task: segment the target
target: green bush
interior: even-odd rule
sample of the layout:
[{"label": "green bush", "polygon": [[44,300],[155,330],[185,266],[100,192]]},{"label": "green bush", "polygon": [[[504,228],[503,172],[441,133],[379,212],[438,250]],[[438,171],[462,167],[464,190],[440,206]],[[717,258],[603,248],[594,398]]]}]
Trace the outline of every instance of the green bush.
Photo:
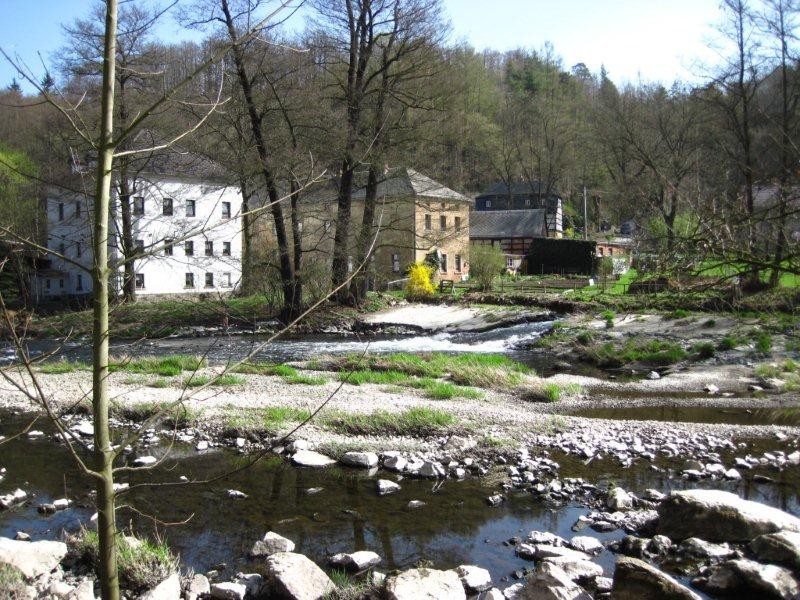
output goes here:
[{"label": "green bush", "polygon": [[759,331],[755,337],[755,347],[756,351],[762,354],[768,354],[772,349],[773,344],[771,335],[767,332],[763,331]]},{"label": "green bush", "polygon": [[593,342],[594,338],[590,331],[581,331],[576,337],[576,341],[583,346],[587,346]]},{"label": "green bush", "polygon": [[718,344],[718,348],[723,351],[732,350],[740,346],[744,343],[742,340],[735,336],[730,335],[722,338]]},{"label": "green bush", "polygon": [[470,270],[469,269],[470,279],[476,282],[480,290],[485,291],[491,291],[495,279],[506,270],[506,261],[505,256],[500,248],[494,246],[478,244],[472,244],[470,247],[469,262]]},{"label": "green bush", "polygon": [[606,309],[601,313],[601,317],[605,322],[605,326],[609,329],[614,327],[614,321],[616,314],[611,309]]},{"label": "green bush", "polygon": [[692,349],[699,359],[707,359],[713,357],[716,349],[713,343],[709,342],[699,342],[694,345]]}]

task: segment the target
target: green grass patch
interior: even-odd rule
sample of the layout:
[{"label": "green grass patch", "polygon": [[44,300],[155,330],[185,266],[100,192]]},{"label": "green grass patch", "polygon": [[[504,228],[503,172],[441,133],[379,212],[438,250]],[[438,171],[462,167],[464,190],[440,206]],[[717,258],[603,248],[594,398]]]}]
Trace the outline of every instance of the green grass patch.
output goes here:
[{"label": "green grass patch", "polygon": [[697,359],[707,359],[712,357],[715,355],[716,349],[715,345],[711,342],[698,342],[692,346],[692,351],[696,356]]},{"label": "green grass patch", "polygon": [[623,346],[618,346],[611,342],[583,350],[584,358],[597,365],[603,367],[618,367],[630,363],[639,362],[651,365],[662,366],[671,365],[687,358],[688,354],[682,346],[671,342],[656,340],[649,340],[645,341],[634,339],[630,339]]},{"label": "green grass patch", "polygon": [[308,419],[311,414],[310,410],[284,406],[272,406],[257,408],[241,408],[231,405],[225,407],[225,423],[228,427],[242,431],[266,431],[272,433],[277,431],[288,422],[302,422]]},{"label": "green grass patch", "polygon": [[246,374],[279,376],[283,378],[286,383],[293,384],[316,385],[324,385],[328,380],[324,378],[301,374],[296,368],[287,365],[267,363],[258,363],[246,362],[231,368],[229,372]]},{"label": "green grass patch", "polygon": [[203,375],[194,376],[184,382],[185,386],[189,388],[201,387],[207,385],[223,387],[242,385],[246,384],[246,380],[242,377],[238,375],[228,373],[217,376]]},{"label": "green grass patch", "polygon": [[180,426],[187,426],[198,421],[203,413],[201,409],[197,409],[180,404],[175,405],[171,402],[142,402],[124,405],[114,400],[111,405],[111,415],[117,419],[139,423],[148,419],[159,413],[163,413],[163,420],[167,423],[176,424]]},{"label": "green grass patch", "polygon": [[469,353],[457,355],[441,353],[430,353],[418,355],[406,353],[397,353],[386,355],[374,355],[365,357],[353,355],[341,359],[337,358],[329,360],[329,366],[335,370],[345,371],[350,370],[361,371],[365,370],[395,373],[386,380],[375,382],[389,384],[400,382],[397,374],[434,378],[448,377],[457,385],[487,388],[502,388],[512,387],[521,383],[527,375],[532,375],[533,371],[526,366],[502,355]]},{"label": "green grass patch", "polygon": [[747,342],[737,336],[729,335],[722,338],[718,344],[718,349],[725,351],[735,349],[745,344]]},{"label": "green grass patch", "polygon": [[419,437],[443,433],[449,427],[457,423],[456,418],[450,414],[441,410],[424,407],[415,407],[402,412],[394,413],[386,411],[377,411],[368,414],[360,413],[346,413],[338,412],[330,414],[325,417],[325,424],[331,429],[337,432],[350,435],[398,435]]},{"label": "green grass patch", "polygon": [[588,346],[594,341],[594,337],[591,332],[584,330],[576,335],[575,340],[580,344],[584,346]]},{"label": "green grass patch", "polygon": [[[171,551],[165,542],[134,538],[126,536],[118,536],[117,541],[119,579],[121,588],[135,592],[141,592],[153,587],[178,570],[179,563],[177,558]],[[80,560],[93,568],[96,572],[98,568],[99,548],[99,537],[96,531],[84,530],[81,536],[73,542],[74,549]]]},{"label": "green grass patch", "polygon": [[686,318],[690,316],[690,312],[684,309],[679,308],[672,311],[664,315],[664,319],[670,320],[674,320]]},{"label": "green grass patch", "polygon": [[616,316],[615,312],[609,309],[605,309],[600,315],[601,319],[605,321],[605,325],[607,329],[614,328],[614,320]]},{"label": "green grass patch", "polygon": [[64,374],[79,371],[87,371],[91,370],[91,366],[85,362],[77,361],[60,360],[55,362],[43,363],[36,368],[40,373],[47,374]]},{"label": "green grass patch", "polygon": [[541,402],[556,402],[567,396],[573,396],[583,393],[583,388],[577,383],[559,384],[542,380],[537,380],[528,384],[522,388],[522,398],[528,401]]},{"label": "green grass patch", "polygon": [[389,385],[404,382],[408,379],[408,375],[397,371],[356,370],[352,371],[340,372],[338,377],[340,381],[357,386],[365,384],[384,384]]},{"label": "green grass patch", "polygon": [[447,382],[438,381],[434,380],[427,384],[422,388],[427,398],[441,400],[459,397],[463,398],[478,399],[483,398],[483,393],[478,390],[472,388],[460,386]]},{"label": "green grass patch", "polygon": [[756,365],[754,370],[757,376],[765,380],[772,379],[776,379],[782,382],[779,388],[779,392],[794,392],[800,390],[800,364],[790,359],[786,359],[783,363],[777,364],[764,364]]},{"label": "green grass patch", "polygon": [[755,335],[755,348],[758,353],[762,354],[766,354],[771,352],[773,345],[772,337],[769,332],[763,331],[758,331]]},{"label": "green grass patch", "polygon": [[148,357],[125,359],[113,359],[109,365],[109,371],[113,373],[118,371],[142,374],[153,374],[163,376],[174,376],[179,375],[184,371],[195,371],[207,365],[206,359],[200,357],[183,355],[171,355],[163,357]]}]

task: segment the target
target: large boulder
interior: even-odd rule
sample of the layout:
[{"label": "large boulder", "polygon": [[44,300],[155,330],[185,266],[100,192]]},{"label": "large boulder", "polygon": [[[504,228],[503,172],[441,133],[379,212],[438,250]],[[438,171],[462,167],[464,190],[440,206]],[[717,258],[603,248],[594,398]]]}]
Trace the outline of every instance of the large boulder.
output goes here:
[{"label": "large boulder", "polygon": [[487,590],[492,587],[492,582],[491,575],[488,570],[472,565],[460,565],[456,570],[466,591],[471,594],[475,594]]},{"label": "large boulder", "polygon": [[340,462],[345,465],[354,467],[371,468],[377,466],[379,459],[377,454],[373,452],[363,452],[351,451],[343,454],[340,459]]},{"label": "large boulder", "polygon": [[642,560],[628,557],[619,557],[616,564],[611,594],[614,600],[640,600],[644,599],[653,600],[701,600],[699,596],[666,574]]},{"label": "large boulder", "polygon": [[341,553],[333,555],[328,559],[331,565],[347,569],[353,571],[361,571],[374,566],[381,562],[381,558],[376,552],[363,550],[350,553]]},{"label": "large boulder", "polygon": [[776,565],[765,565],[751,560],[740,559],[728,561],[712,567],[704,588],[713,594],[732,595],[744,598],[757,598],[765,600],[795,600],[800,594],[800,586],[790,570]]},{"label": "large boulder", "polygon": [[251,558],[261,558],[269,556],[278,552],[293,552],[295,548],[294,542],[276,533],[270,531],[265,534],[262,540],[256,541],[250,551]]},{"label": "large boulder", "polygon": [[288,552],[279,552],[268,557],[266,561],[266,577],[272,596],[289,600],[318,600],[333,591],[337,588],[324,571],[304,555]]},{"label": "large boulder", "polygon": [[387,599],[392,600],[466,600],[466,595],[458,574],[451,570],[445,571],[422,568],[405,571],[388,579],[386,585]]},{"label": "large boulder", "polygon": [[778,532],[779,530],[800,531],[800,519],[778,509],[760,503],[742,499],[735,494],[723,491],[694,489],[673,492],[658,507],[659,518],[657,527],[658,533],[677,540],[695,537],[714,542],[747,542],[760,535]]},{"label": "large boulder", "polygon": [[211,585],[210,596],[215,600],[243,600],[247,592],[247,588],[244,584],[233,582],[222,582]]},{"label": "large boulder", "polygon": [[760,561],[778,564],[800,571],[800,532],[782,531],[775,533],[762,535],[754,539],[750,545],[753,552]]},{"label": "large boulder", "polygon": [[335,463],[335,460],[329,457],[314,451],[308,450],[298,450],[292,457],[292,461],[295,465],[307,467],[316,467],[314,468],[325,467]]},{"label": "large boulder", "polygon": [[141,600],[174,600],[181,596],[181,585],[180,578],[178,573],[174,573],[160,583],[154,588],[141,596]]},{"label": "large boulder", "polygon": [[18,569],[27,579],[31,580],[45,573],[49,573],[56,568],[67,553],[67,547],[65,543],[54,541],[47,541],[29,542],[12,540],[8,538],[0,538],[0,563],[10,564]]},{"label": "large boulder", "polygon": [[569,576],[558,566],[546,561],[539,564],[535,572],[529,576],[525,584],[513,597],[517,600],[591,600],[591,596],[582,588],[571,580]]}]

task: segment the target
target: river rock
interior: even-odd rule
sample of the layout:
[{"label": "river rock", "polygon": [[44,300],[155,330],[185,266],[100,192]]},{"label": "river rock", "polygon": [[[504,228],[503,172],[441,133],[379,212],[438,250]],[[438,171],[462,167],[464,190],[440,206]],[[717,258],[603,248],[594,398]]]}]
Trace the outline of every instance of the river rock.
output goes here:
[{"label": "river rock", "polygon": [[181,597],[181,585],[178,573],[173,573],[166,579],[160,583],[154,588],[141,596],[140,600],[174,600]]},{"label": "river rock", "polygon": [[778,564],[800,571],[800,532],[782,531],[775,533],[762,535],[756,538],[751,542],[750,546],[754,554],[760,561]]},{"label": "river rock", "polygon": [[728,561],[712,567],[704,586],[709,592],[751,598],[785,600],[795,600],[800,593],[800,587],[789,569],[774,565],[765,565],[751,560],[739,559]]},{"label": "river rock", "polygon": [[335,585],[322,569],[304,555],[288,552],[279,552],[268,557],[266,561],[266,574],[272,595],[293,600],[317,600],[332,592],[336,589]]},{"label": "river rock", "polygon": [[90,437],[94,435],[94,430],[93,425],[91,421],[81,421],[70,428],[71,431],[81,436]]},{"label": "river rock", "polygon": [[418,475],[422,477],[433,478],[441,478],[446,477],[446,472],[441,463],[433,461],[425,461],[417,472]]},{"label": "river rock", "polygon": [[723,491],[694,489],[673,492],[658,507],[659,518],[657,528],[658,532],[674,540],[680,540],[695,537],[714,542],[747,542],[760,535],[777,532],[781,530],[800,531],[800,519],[778,509],[756,502],[745,500],[732,493]]},{"label": "river rock", "polygon": [[611,594],[614,600],[681,600],[701,600],[699,596],[666,574],[642,560],[628,557],[619,557],[616,564]]},{"label": "river rock", "polygon": [[394,493],[401,489],[400,485],[392,481],[383,479],[379,479],[377,482],[377,490],[378,494],[382,496]]},{"label": "river rock", "polygon": [[329,563],[334,566],[341,567],[353,571],[361,571],[381,563],[381,558],[377,553],[370,551],[358,551],[351,553],[339,553],[334,555],[329,558]]},{"label": "river rock", "polygon": [[683,540],[677,549],[684,554],[695,557],[713,560],[723,560],[731,557],[735,555],[735,551],[726,544],[716,544],[694,537]]},{"label": "river rock", "polygon": [[391,471],[400,472],[404,471],[409,462],[406,459],[399,455],[397,456],[389,456],[384,459],[383,465],[386,469]]},{"label": "river rock", "polygon": [[306,467],[320,468],[335,464],[335,460],[329,457],[314,451],[308,450],[298,450],[292,457],[292,462],[296,465]]},{"label": "river rock", "polygon": [[418,500],[412,500],[407,503],[407,508],[411,510],[418,509],[423,507],[426,506],[426,502]]},{"label": "river rock", "polygon": [[596,538],[589,536],[575,536],[570,539],[569,546],[578,551],[593,555],[600,554],[604,549],[603,544]]},{"label": "river rock", "polygon": [[568,544],[565,539],[551,532],[546,532],[534,530],[529,533],[527,539],[528,543],[533,544],[546,544],[554,546],[564,546]]},{"label": "river rock", "polygon": [[618,487],[615,487],[609,491],[606,502],[606,506],[613,511],[623,511],[633,509],[633,497],[623,489]]},{"label": "river rock", "polygon": [[45,573],[49,573],[58,566],[67,553],[67,547],[65,543],[54,541],[47,541],[29,542],[12,540],[8,538],[0,538],[0,563],[10,564],[20,570],[27,579],[33,579]]},{"label": "river rock", "polygon": [[422,568],[405,571],[387,579],[386,590],[388,600],[467,600],[464,588],[457,573],[451,570],[445,571]]},{"label": "river rock", "polygon": [[154,465],[157,461],[156,457],[150,456],[142,456],[135,459],[134,458],[133,465],[138,467]]},{"label": "river rock", "polygon": [[485,592],[482,597],[482,600],[505,600],[505,596],[502,591],[497,588],[492,588]]},{"label": "river rock", "polygon": [[491,575],[488,570],[472,565],[461,565],[455,569],[466,591],[470,594],[476,594],[491,588],[492,582]]},{"label": "river rock", "polygon": [[224,582],[211,585],[210,594],[211,598],[218,600],[244,600],[247,590],[246,586],[244,584],[232,582]]},{"label": "river rock", "polygon": [[561,568],[571,580],[575,582],[592,580],[603,575],[603,568],[599,565],[589,560],[576,560],[571,557],[549,557],[542,560],[548,563],[555,565]]},{"label": "river rock", "polygon": [[591,558],[588,555],[582,552],[565,547],[542,544],[534,545],[532,554],[534,559],[544,559],[556,557],[577,561],[589,560]]},{"label": "river rock", "polygon": [[519,600],[591,600],[591,596],[582,588],[571,580],[567,574],[557,565],[545,561],[539,564],[535,572],[528,576],[526,582],[512,598]]},{"label": "river rock", "polygon": [[188,583],[184,596],[185,600],[196,600],[201,597],[210,593],[210,583],[207,577],[202,574],[195,574]]},{"label": "river rock", "polygon": [[343,454],[340,459],[340,462],[345,465],[354,467],[371,468],[377,465],[379,460],[378,455],[372,452],[361,452],[351,451]]},{"label": "river rock", "polygon": [[255,542],[250,551],[251,558],[261,558],[269,556],[278,552],[293,552],[295,548],[294,542],[276,533],[270,531],[266,533],[262,539]]}]

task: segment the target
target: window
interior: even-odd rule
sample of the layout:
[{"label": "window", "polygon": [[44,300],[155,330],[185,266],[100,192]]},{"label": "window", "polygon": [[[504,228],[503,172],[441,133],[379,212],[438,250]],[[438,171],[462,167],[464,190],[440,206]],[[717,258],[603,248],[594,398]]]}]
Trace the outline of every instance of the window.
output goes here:
[{"label": "window", "polygon": [[64,206],[63,202],[58,204],[58,220],[60,221],[64,220]]},{"label": "window", "polygon": [[531,203],[530,198],[526,198],[525,200],[525,204],[526,206],[530,206]]},{"label": "window", "polygon": [[144,215],[145,210],[144,209],[144,198],[141,196],[135,196],[133,199],[133,216],[140,216]]},{"label": "window", "polygon": [[195,217],[196,211],[196,200],[186,200],[186,217]]},{"label": "window", "polygon": [[194,254],[194,246],[193,241],[186,241],[184,245],[184,249],[186,257],[187,256],[193,256]]},{"label": "window", "polygon": [[145,288],[145,281],[144,274],[140,273],[136,273],[135,276],[135,287],[138,291]]},{"label": "window", "polygon": [[78,200],[75,203],[75,215],[76,217],[80,217],[81,209],[81,202],[82,201]]},{"label": "window", "polygon": [[82,291],[83,289],[83,285],[82,274],[77,274],[76,277],[76,290],[78,291]]},{"label": "window", "polygon": [[440,218],[440,229],[442,230],[446,230],[447,226],[447,218],[445,215],[441,215]]},{"label": "window", "polygon": [[431,215],[426,213],[425,218],[425,230],[430,230],[432,229],[431,220]]},{"label": "window", "polygon": [[456,254],[458,255],[455,255],[455,271],[457,272],[461,272],[462,270],[462,259],[460,254]]},{"label": "window", "polygon": [[508,257],[507,256],[506,261],[507,268],[513,269],[514,267],[514,258],[512,257]]},{"label": "window", "polygon": [[135,248],[136,254],[143,254],[144,252],[144,240],[138,239],[136,240],[135,241]]},{"label": "window", "polygon": [[172,256],[174,251],[174,246],[172,240],[165,240],[164,243],[164,255],[167,256]]},{"label": "window", "polygon": [[45,286],[47,290],[51,289],[51,281],[50,279],[46,279],[45,284]]},{"label": "window", "polygon": [[223,242],[222,245],[222,255],[225,256],[231,256],[231,242]]},{"label": "window", "polygon": [[600,257],[604,256],[604,249],[601,247],[598,248],[599,254]]},{"label": "window", "polygon": [[58,252],[61,256],[65,256],[65,244],[62,242],[60,242],[58,248]]},{"label": "window", "polygon": [[454,218],[454,223],[455,229],[457,232],[461,230],[461,217],[457,216],[455,217]]},{"label": "window", "polygon": [[232,280],[231,273],[227,272],[222,274],[222,287],[224,287],[228,288],[232,287]]},{"label": "window", "polygon": [[80,242],[76,242],[75,249],[76,258],[80,258],[82,255],[82,249],[81,244]]},{"label": "window", "polygon": [[491,208],[492,206],[492,201],[488,199],[486,200],[485,201],[485,208]]},{"label": "window", "polygon": [[392,272],[397,273],[401,272],[400,271],[400,255],[398,254],[392,254]]},{"label": "window", "polygon": [[609,256],[613,256],[613,248],[609,248]]},{"label": "window", "polygon": [[206,272],[205,275],[205,287],[208,288],[214,287],[214,274],[210,272]]},{"label": "window", "polygon": [[162,198],[162,216],[173,216],[173,198]]},{"label": "window", "polygon": [[225,219],[230,219],[231,217],[231,203],[229,202],[222,202],[222,218]]},{"label": "window", "polygon": [[347,261],[347,268],[349,273],[352,273],[354,269],[353,257],[352,256],[348,256]]},{"label": "window", "polygon": [[62,278],[60,279],[59,280],[59,288],[62,289],[64,288],[64,279]]},{"label": "window", "polygon": [[213,241],[211,241],[207,240],[206,242],[205,240],[205,255],[208,256],[213,256],[214,254],[214,245]]},{"label": "window", "polygon": [[185,288],[193,288],[195,287],[194,280],[194,274],[190,272],[189,273],[185,273]]},{"label": "window", "polygon": [[447,256],[447,254],[442,254],[441,257],[440,268],[441,272],[446,273],[448,269]]}]

